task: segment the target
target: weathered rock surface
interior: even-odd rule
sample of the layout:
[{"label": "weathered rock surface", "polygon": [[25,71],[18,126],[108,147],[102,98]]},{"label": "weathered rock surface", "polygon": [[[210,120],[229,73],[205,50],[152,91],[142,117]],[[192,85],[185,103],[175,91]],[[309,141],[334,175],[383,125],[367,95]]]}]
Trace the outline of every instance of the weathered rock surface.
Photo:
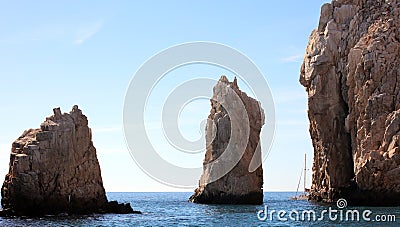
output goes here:
[{"label": "weathered rock surface", "polygon": [[214,92],[211,102],[211,109],[206,128],[206,152],[203,164],[203,173],[199,182],[199,186],[189,200],[196,203],[225,204],[262,204],[263,200],[263,172],[261,164],[261,159],[260,132],[264,122],[264,113],[259,102],[239,90],[236,79],[231,83],[223,75],[213,90]]},{"label": "weathered rock surface", "polygon": [[108,202],[103,185],[99,163],[97,159],[96,150],[92,142],[92,137],[87,118],[76,105],[71,112],[62,114],[59,108],[54,109],[54,115],[47,118],[41,125],[40,129],[30,129],[26,131],[13,143],[10,157],[9,172],[6,177],[1,190],[2,199],[1,203],[3,208],[2,215],[37,215],[67,213],[72,214],[103,213],[134,213],[129,204],[119,204],[115,202]]},{"label": "weathered rock surface", "polygon": [[333,202],[340,198],[345,198],[353,205],[400,205],[400,72],[400,1],[394,0],[337,0],[322,6],[318,29],[314,30],[311,35],[301,70],[300,82],[308,92],[310,131],[314,148],[313,180],[310,198],[317,201]]}]

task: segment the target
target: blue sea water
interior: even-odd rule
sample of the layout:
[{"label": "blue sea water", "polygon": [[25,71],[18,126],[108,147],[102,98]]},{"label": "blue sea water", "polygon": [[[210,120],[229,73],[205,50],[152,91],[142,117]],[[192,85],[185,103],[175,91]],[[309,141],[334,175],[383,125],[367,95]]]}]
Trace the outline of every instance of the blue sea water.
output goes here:
[{"label": "blue sea water", "polygon": [[[127,193],[119,193],[113,192],[107,194],[109,200],[117,200],[120,202],[130,202],[134,210],[140,210],[144,214],[109,214],[99,215],[101,214],[78,216],[51,216],[39,218],[0,218],[0,226],[340,226],[344,225],[357,226],[400,226],[400,207],[379,208],[365,207],[347,207],[339,210],[335,205],[330,208],[334,211],[337,210],[336,217],[333,215],[331,220],[326,212],[321,220],[313,221],[313,215],[310,216],[311,220],[308,220],[309,215],[305,214],[304,218],[302,218],[302,211],[314,210],[317,219],[321,217],[321,212],[330,210],[328,206],[323,206],[311,203],[307,201],[292,201],[287,198],[295,194],[288,192],[266,192],[264,195],[264,205],[212,205],[194,204],[187,201],[191,194],[188,192],[167,192],[141,193],[137,192]],[[355,210],[356,208],[360,214],[360,221],[352,220],[350,214],[348,220],[346,220],[346,210]],[[395,221],[380,222],[376,221],[377,217],[389,219],[395,217]],[[362,216],[362,212],[367,212],[372,212],[367,216],[370,220],[363,220]],[[281,210],[281,221],[277,215]],[[296,218],[296,210],[300,214]],[[340,219],[340,210],[343,214]],[[270,214],[265,217],[265,213]]]}]

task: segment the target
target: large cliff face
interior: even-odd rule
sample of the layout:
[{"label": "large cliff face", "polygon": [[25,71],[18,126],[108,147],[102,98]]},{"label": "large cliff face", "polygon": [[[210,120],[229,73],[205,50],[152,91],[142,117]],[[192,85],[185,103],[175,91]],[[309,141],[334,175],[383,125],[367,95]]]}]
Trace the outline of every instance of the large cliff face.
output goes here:
[{"label": "large cliff face", "polygon": [[62,114],[59,108],[54,109],[54,115],[45,119],[40,129],[31,129],[24,132],[12,145],[9,172],[6,177],[1,190],[3,213],[10,215],[41,215],[45,214],[70,213],[113,212],[124,213],[132,212],[130,205],[119,205],[114,202],[108,203],[102,181],[99,163],[97,159],[96,150],[92,142],[91,130],[88,126],[88,120],[75,105],[71,112]]},{"label": "large cliff face", "polygon": [[234,82],[229,82],[225,76],[222,77],[214,88],[214,94],[211,100],[211,109],[206,128],[206,152],[203,164],[203,173],[199,182],[199,186],[189,200],[198,203],[227,204],[262,204],[263,198],[263,173],[261,162],[260,132],[264,122],[264,113],[259,102],[254,99],[247,96],[244,92],[240,91],[235,77]]},{"label": "large cliff face", "polygon": [[338,0],[322,6],[318,29],[312,31],[301,70],[300,82],[308,92],[310,131],[314,148],[313,180],[310,199],[320,201],[333,202],[342,197],[355,204],[388,205],[400,205],[400,88],[400,2],[395,0]]}]

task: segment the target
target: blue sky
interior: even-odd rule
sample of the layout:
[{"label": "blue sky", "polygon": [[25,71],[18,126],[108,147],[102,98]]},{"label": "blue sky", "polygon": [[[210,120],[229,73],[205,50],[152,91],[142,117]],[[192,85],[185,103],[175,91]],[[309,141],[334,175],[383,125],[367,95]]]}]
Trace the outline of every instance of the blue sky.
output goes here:
[{"label": "blue sky", "polygon": [[[0,120],[0,177],[7,173],[11,143],[26,129],[38,127],[45,117],[52,114],[52,108],[60,106],[65,113],[76,103],[89,118],[89,123],[93,130],[94,143],[97,149],[106,191],[175,191],[179,190],[161,184],[151,179],[139,169],[131,158],[125,144],[122,128],[122,116],[124,96],[129,83],[136,70],[149,58],[158,52],[171,46],[190,41],[208,41],[221,43],[232,47],[247,55],[260,68],[267,80],[274,96],[276,112],[276,131],[274,144],[268,158],[264,163],[264,189],[270,191],[292,191],[296,189],[305,153],[312,157],[312,147],[308,132],[307,107],[306,93],[298,81],[300,66],[310,33],[318,24],[320,6],[327,1],[309,1],[239,1],[235,2],[227,1],[164,1],[123,1],[113,2],[83,1],[1,2],[0,13],[0,96],[1,115]],[[182,120],[189,122],[180,128],[188,139],[197,139],[200,130],[199,123],[208,115],[209,103],[200,101],[187,106],[188,110],[182,112]],[[227,73],[230,80],[234,76],[222,69],[201,66],[185,68],[182,72],[192,77],[205,76],[216,78]],[[154,94],[155,100],[164,99],[166,89],[176,80],[172,75]],[[162,135],[155,132],[154,138],[158,146],[164,146]],[[188,165],[187,161],[178,158],[169,161],[182,165]],[[157,110],[159,103],[155,101],[150,106]],[[197,157],[200,166],[203,158],[202,154]],[[311,157],[307,162],[310,169],[312,161]],[[149,119],[150,123],[157,120]],[[239,81],[239,87],[244,87]]]}]

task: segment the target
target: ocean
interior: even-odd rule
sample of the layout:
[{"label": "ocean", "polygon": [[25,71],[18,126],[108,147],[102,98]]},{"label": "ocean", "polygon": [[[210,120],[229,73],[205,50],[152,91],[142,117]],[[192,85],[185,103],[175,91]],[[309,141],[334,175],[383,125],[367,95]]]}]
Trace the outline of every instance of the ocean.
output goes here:
[{"label": "ocean", "polygon": [[100,214],[77,216],[49,216],[38,218],[0,218],[0,226],[74,226],[328,226],[340,226],[344,225],[363,226],[400,226],[400,207],[346,207],[339,209],[336,205],[328,206],[317,205],[307,201],[293,201],[288,199],[296,193],[292,192],[265,192],[263,205],[206,205],[189,203],[188,199],[192,193],[188,192],[139,192],[125,193],[109,192],[107,196],[109,200],[116,200],[120,202],[130,202],[134,210],[141,210],[143,214]]}]

